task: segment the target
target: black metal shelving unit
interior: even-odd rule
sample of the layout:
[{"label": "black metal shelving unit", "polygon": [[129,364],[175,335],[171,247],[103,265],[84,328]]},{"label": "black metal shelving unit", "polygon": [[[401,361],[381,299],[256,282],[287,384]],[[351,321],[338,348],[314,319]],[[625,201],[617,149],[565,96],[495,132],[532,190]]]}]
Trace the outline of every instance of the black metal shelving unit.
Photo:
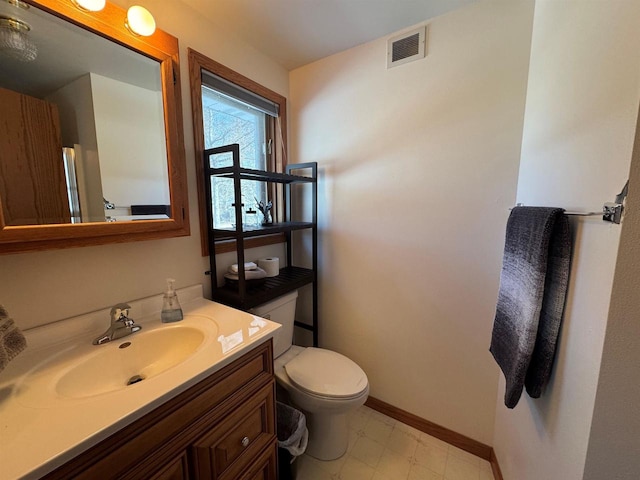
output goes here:
[{"label": "black metal shelving unit", "polygon": [[[206,194],[208,235],[212,281],[212,299],[222,303],[245,311],[307,285],[312,285],[312,325],[296,321],[295,326],[311,331],[313,335],[313,345],[318,347],[317,244],[317,162],[287,165],[285,173],[268,172],[240,167],[240,156],[238,143],[204,150],[204,170],[206,178]],[[237,285],[229,285],[217,286],[215,242],[223,240],[235,240],[238,265],[245,265],[245,238],[284,233],[286,240],[286,266],[281,268],[278,276],[268,278],[258,284],[247,282],[244,270],[239,268]],[[244,180],[283,184],[284,188],[285,210],[285,221],[268,225],[246,227],[242,221],[241,183]],[[227,178],[233,180],[234,198],[235,228],[214,228],[212,210],[212,197],[211,186],[213,178]],[[311,184],[311,217],[311,222],[292,221],[292,186],[298,184]],[[312,239],[312,269],[293,265],[293,232],[310,230]],[[231,153],[232,157],[232,166],[211,168],[210,156]],[[301,170],[310,171],[310,176],[297,175],[293,173]]]}]

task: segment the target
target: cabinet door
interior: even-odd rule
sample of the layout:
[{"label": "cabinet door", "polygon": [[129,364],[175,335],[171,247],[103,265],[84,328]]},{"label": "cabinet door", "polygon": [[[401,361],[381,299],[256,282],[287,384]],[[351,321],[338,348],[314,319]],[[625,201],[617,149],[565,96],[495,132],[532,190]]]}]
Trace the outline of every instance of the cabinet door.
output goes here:
[{"label": "cabinet door", "polygon": [[[107,474],[102,474],[99,478],[107,479],[130,480],[187,480],[190,478],[189,471],[189,458],[186,450],[175,456],[169,456],[160,452],[157,452],[138,465],[118,474],[111,473]],[[98,478],[94,476],[90,478]]]},{"label": "cabinet door", "polygon": [[198,480],[236,480],[254,462],[256,458],[265,447],[275,441],[274,396],[274,387],[273,382],[259,391],[243,405],[232,411],[229,416],[213,429],[192,445],[194,465]]},{"label": "cabinet door", "polygon": [[266,449],[260,457],[255,461],[253,466],[249,470],[242,478],[242,480],[276,480],[277,476],[277,445],[274,441],[273,445]]},{"label": "cabinet door", "polygon": [[0,197],[5,225],[55,224],[71,222],[63,160],[59,115],[57,107],[52,103],[5,89],[0,88],[0,132]]},{"label": "cabinet door", "polygon": [[185,451],[181,456],[169,462],[161,469],[149,478],[149,480],[189,480],[188,467],[188,458]]}]

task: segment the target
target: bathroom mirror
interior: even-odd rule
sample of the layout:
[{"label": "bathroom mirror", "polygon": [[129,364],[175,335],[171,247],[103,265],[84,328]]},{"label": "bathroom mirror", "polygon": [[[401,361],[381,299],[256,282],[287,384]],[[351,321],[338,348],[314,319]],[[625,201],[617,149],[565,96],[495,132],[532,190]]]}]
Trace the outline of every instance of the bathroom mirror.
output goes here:
[{"label": "bathroom mirror", "polygon": [[149,37],[136,36],[125,27],[126,11],[109,3],[99,13],[79,9],[71,0],[0,0],[0,202],[0,253],[4,253],[162,238],[189,234],[182,121],[179,85],[178,40],[165,32],[157,30]]}]

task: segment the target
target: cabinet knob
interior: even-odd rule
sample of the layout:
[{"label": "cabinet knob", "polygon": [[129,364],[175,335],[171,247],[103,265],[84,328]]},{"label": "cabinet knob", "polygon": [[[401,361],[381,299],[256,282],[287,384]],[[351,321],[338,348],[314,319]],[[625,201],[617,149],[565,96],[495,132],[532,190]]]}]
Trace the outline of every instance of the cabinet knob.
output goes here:
[{"label": "cabinet knob", "polygon": [[250,441],[250,439],[246,436],[242,438],[241,443],[243,447],[247,447],[249,445]]}]

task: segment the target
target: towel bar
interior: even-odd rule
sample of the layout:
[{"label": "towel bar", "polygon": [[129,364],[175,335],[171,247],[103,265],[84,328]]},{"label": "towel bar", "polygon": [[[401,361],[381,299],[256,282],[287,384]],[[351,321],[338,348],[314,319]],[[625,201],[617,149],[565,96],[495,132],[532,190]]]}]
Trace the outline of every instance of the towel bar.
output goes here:
[{"label": "towel bar", "polygon": [[[621,223],[622,212],[623,210],[623,205],[618,203],[608,202],[604,204],[602,211],[583,212],[565,211],[564,214],[572,216],[581,216],[585,217],[592,216],[602,216],[602,220],[605,221],[617,224]],[[525,206],[523,203],[519,203],[515,206]]]},{"label": "towel bar", "polygon": [[[565,215],[578,216],[602,216],[602,220],[605,221],[617,224],[621,223],[622,214],[624,209],[624,201],[628,193],[628,187],[629,181],[627,181],[621,192],[617,195],[614,202],[606,202],[603,206],[602,211],[582,212],[565,211]],[[517,203],[516,206],[526,206],[522,203]]]}]

